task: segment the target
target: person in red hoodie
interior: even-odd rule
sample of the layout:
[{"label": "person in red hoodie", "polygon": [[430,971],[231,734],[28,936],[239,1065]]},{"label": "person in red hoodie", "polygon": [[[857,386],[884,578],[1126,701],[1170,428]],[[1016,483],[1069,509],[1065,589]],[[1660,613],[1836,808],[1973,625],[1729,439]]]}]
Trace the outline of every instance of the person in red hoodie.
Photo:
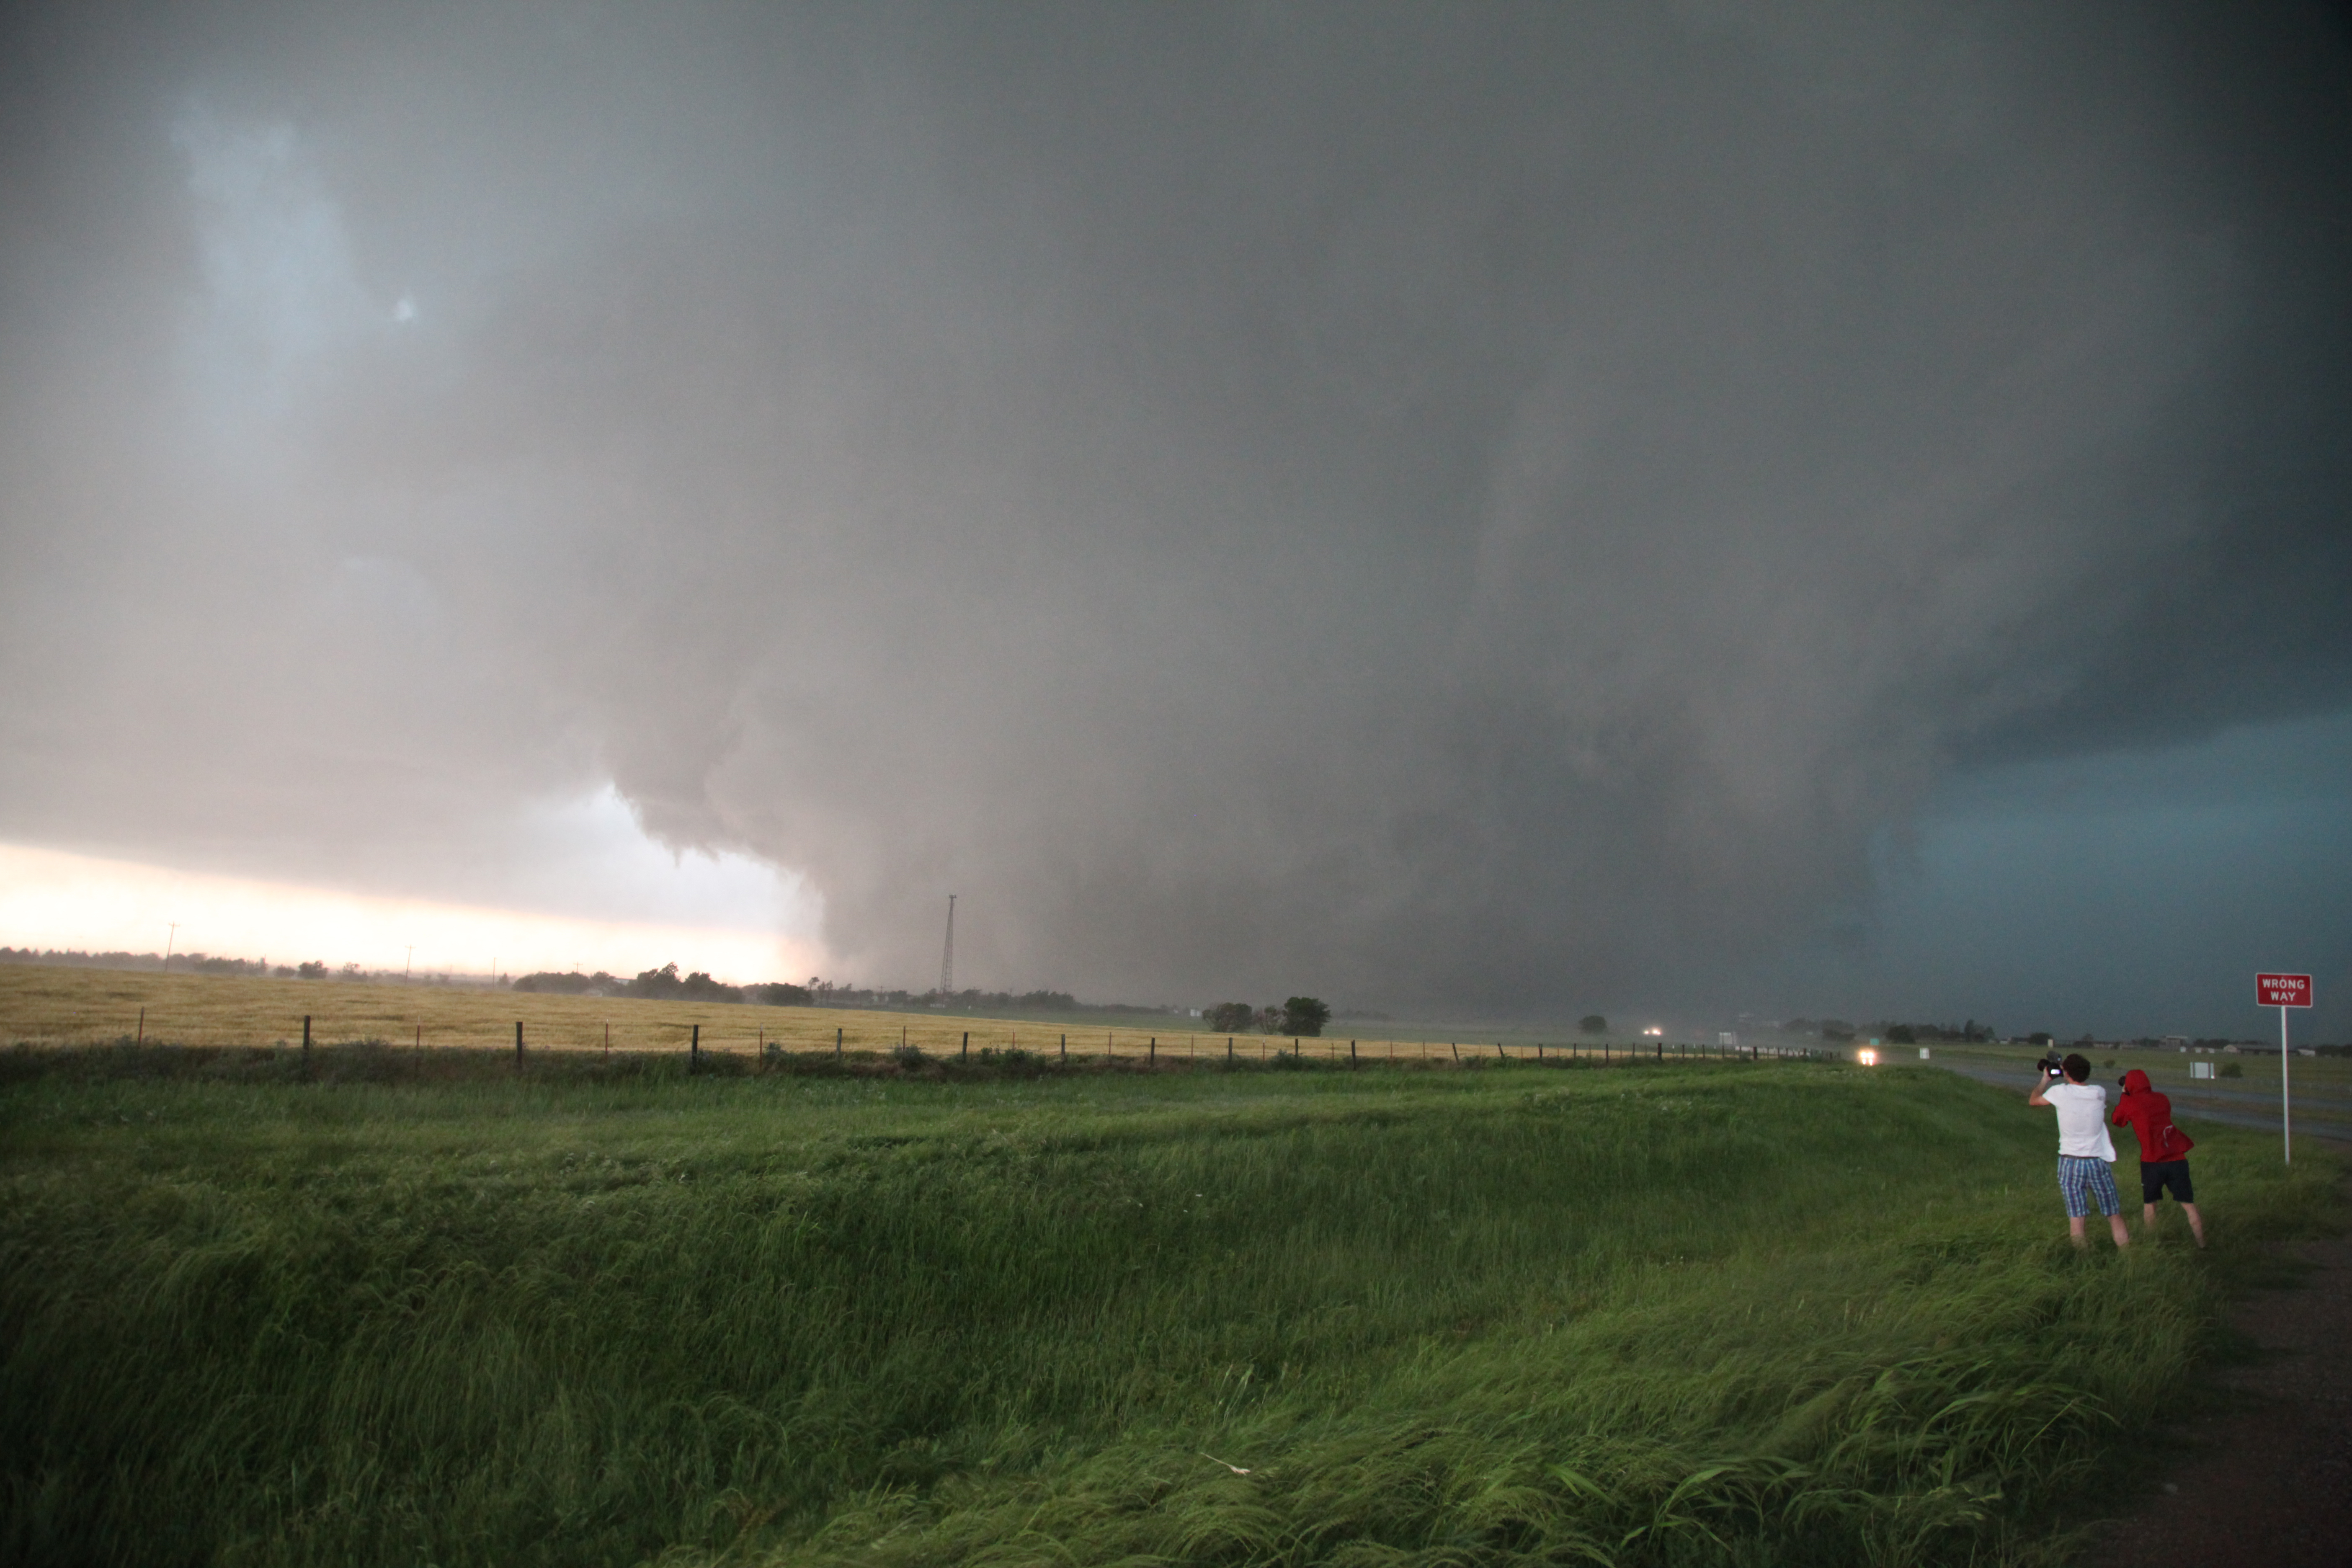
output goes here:
[{"label": "person in red hoodie", "polygon": [[2144,1204],[2143,1232],[2153,1231],[2161,1195],[2168,1189],[2188,1218],[2196,1244],[2201,1249],[2206,1244],[2201,1216],[2195,1204],[2187,1155],[2194,1143],[2173,1124],[2168,1097],[2154,1089],[2146,1072],[2131,1068],[2121,1080],[2125,1091],[2113,1115],[2113,1125],[2132,1127],[2137,1137],[2141,1153],[2140,1171]]}]

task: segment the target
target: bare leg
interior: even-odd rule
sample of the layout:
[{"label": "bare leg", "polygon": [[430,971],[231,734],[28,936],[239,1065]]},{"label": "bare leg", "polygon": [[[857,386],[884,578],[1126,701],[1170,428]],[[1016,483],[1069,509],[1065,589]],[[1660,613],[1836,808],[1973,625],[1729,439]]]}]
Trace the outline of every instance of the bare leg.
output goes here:
[{"label": "bare leg", "polygon": [[2127,1226],[2120,1212],[2106,1216],[2115,1244],[2119,1249],[2129,1247],[2131,1240]]},{"label": "bare leg", "polygon": [[2201,1249],[2207,1245],[2200,1212],[2194,1203],[2184,1203],[2179,1205],[2188,1218],[2197,1247]]},{"label": "bare leg", "polygon": [[2070,1239],[2077,1248],[2086,1247],[2085,1218],[2078,1216],[2069,1216]]},{"label": "bare leg", "polygon": [[2152,1231],[2158,1216],[2158,1205],[2152,1203],[2144,1205],[2143,1218],[2143,1231]]}]

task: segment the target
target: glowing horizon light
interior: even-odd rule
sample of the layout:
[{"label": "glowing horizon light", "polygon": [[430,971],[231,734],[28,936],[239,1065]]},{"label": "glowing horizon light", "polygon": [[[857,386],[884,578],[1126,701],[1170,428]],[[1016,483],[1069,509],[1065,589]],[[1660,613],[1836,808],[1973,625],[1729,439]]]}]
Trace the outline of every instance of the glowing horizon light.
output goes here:
[{"label": "glowing horizon light", "polygon": [[733,983],[759,983],[823,972],[826,957],[813,941],[736,925],[580,918],[527,910],[360,893],[204,873],[0,843],[0,945],[95,952],[162,952],[166,927],[176,922],[176,951],[289,964],[308,960],[358,963],[372,972],[464,974],[584,970],[629,974],[668,962]]},{"label": "glowing horizon light", "polygon": [[1865,1048],[1857,1053],[1858,1064],[1868,1068],[1877,1065],[1878,1054],[1875,1050]]},{"label": "glowing horizon light", "polygon": [[1662,1037],[1664,1033],[1663,1027],[1657,1026],[1650,1026],[1643,1029],[1642,1033],[1646,1037]]}]

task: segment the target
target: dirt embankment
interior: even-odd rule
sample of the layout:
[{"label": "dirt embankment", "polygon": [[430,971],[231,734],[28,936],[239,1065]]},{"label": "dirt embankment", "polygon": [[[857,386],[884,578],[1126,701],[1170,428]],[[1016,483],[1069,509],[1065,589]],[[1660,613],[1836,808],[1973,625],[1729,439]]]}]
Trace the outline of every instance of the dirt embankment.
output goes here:
[{"label": "dirt embankment", "polygon": [[2160,1478],[2161,1489],[2100,1537],[2088,1562],[2100,1568],[2352,1568],[2352,1237],[2337,1237],[2295,1249],[2311,1271],[2299,1288],[2260,1291],[2238,1305],[2232,1324],[2259,1348],[2256,1356],[2217,1374],[2222,1395],[2210,1411],[2181,1423],[2178,1455]]}]

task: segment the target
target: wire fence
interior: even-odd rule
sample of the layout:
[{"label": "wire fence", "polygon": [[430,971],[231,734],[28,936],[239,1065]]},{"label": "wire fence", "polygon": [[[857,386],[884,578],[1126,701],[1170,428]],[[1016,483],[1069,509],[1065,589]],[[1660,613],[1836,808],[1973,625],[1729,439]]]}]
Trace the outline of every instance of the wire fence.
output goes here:
[{"label": "wire fence", "polygon": [[279,1016],[222,1016],[217,1009],[77,1007],[45,1018],[0,1019],[0,1039],[25,1048],[112,1045],[223,1048],[366,1046],[426,1052],[509,1050],[519,1053],[680,1054],[688,1058],[808,1057],[986,1061],[1012,1058],[1140,1063],[1146,1065],[1321,1062],[1347,1066],[1463,1066],[1492,1061],[1612,1065],[1643,1061],[1820,1059],[1831,1054],[1805,1047],[1649,1039],[1641,1041],[1411,1040],[1248,1035],[1114,1027],[1070,1029],[1005,1020],[956,1020],[727,1006],[667,1016],[658,1005],[636,1004],[608,1016],[575,998],[532,999],[542,1004],[504,1019],[480,1005],[408,1015],[377,1002]]}]

